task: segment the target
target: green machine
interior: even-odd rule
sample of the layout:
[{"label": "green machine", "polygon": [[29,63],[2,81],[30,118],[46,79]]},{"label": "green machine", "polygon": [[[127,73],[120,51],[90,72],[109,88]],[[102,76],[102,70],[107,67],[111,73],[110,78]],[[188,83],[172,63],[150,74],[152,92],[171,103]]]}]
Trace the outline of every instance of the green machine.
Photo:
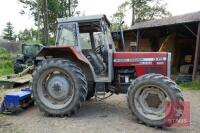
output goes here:
[{"label": "green machine", "polygon": [[36,60],[36,56],[39,52],[44,46],[40,44],[22,44],[21,49],[21,54],[18,54],[16,58],[15,57],[14,66],[14,73],[17,74],[21,72],[28,67],[36,64],[37,63]]}]

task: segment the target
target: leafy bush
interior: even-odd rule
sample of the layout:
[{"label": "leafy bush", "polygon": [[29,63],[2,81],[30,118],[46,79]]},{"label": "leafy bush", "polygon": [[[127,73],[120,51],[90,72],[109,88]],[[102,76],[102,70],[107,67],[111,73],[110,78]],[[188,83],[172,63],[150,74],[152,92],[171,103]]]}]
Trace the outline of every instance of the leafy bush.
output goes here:
[{"label": "leafy bush", "polygon": [[13,71],[13,63],[10,55],[5,48],[0,48],[0,76],[7,75],[7,74],[11,74]]},{"label": "leafy bush", "polygon": [[1,60],[5,60],[10,59],[10,57],[6,49],[4,48],[0,48],[0,58]]}]

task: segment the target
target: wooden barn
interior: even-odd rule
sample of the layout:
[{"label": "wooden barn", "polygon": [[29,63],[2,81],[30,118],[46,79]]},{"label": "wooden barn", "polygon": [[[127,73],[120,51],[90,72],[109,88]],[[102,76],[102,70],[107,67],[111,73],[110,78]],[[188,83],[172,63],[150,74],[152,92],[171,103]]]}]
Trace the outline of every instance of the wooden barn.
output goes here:
[{"label": "wooden barn", "polygon": [[[157,20],[153,20],[144,22],[137,23],[127,30],[123,31],[124,41],[126,51],[136,51],[151,52],[149,51],[172,52],[172,74],[176,74],[180,72],[181,66],[188,65],[192,67],[186,69],[190,69],[193,80],[199,75],[200,69],[199,61],[200,55],[200,12],[193,12],[195,13],[183,14],[185,15],[174,16]],[[112,32],[113,36],[116,46],[119,51],[123,49],[123,42],[121,38],[120,31],[118,32]]]}]

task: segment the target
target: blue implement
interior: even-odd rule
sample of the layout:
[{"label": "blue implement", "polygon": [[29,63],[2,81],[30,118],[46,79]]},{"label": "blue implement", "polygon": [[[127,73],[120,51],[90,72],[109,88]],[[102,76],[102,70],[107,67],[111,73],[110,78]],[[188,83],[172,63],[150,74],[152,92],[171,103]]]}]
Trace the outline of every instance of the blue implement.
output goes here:
[{"label": "blue implement", "polygon": [[25,89],[21,89],[21,91],[17,92],[10,92],[5,95],[4,100],[2,105],[4,106],[4,112],[16,112],[18,109],[27,107],[28,106],[32,103],[33,103],[33,101],[31,97],[31,92],[29,88],[23,88]]}]

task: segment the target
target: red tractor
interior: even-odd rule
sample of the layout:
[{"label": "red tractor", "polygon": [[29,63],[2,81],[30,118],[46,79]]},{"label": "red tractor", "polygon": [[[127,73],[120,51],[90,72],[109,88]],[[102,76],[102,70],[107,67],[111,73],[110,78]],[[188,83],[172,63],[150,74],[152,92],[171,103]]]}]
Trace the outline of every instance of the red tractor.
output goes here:
[{"label": "red tractor", "polygon": [[[182,116],[177,116],[172,112],[178,109],[183,111],[183,105],[182,107],[183,98],[180,90],[176,84],[170,78],[170,70],[171,54],[163,52],[116,52],[109,27],[111,26],[105,15],[99,15],[97,16],[71,17],[58,19],[57,33],[56,46],[50,47],[44,47],[37,56],[45,59],[35,70],[33,74],[32,87],[34,97],[40,109],[49,115],[54,116],[70,116],[78,111],[84,101],[89,99],[94,96],[97,98],[103,94],[109,93],[113,94],[126,93],[127,97],[128,105],[133,114],[142,122],[152,126],[162,126],[166,124],[168,117],[178,119]],[[171,104],[175,102],[178,104]],[[171,121],[170,125],[174,123]]]}]

